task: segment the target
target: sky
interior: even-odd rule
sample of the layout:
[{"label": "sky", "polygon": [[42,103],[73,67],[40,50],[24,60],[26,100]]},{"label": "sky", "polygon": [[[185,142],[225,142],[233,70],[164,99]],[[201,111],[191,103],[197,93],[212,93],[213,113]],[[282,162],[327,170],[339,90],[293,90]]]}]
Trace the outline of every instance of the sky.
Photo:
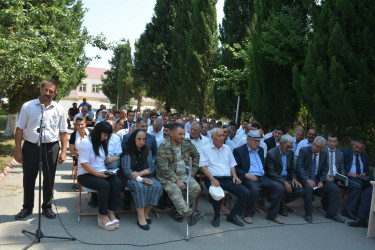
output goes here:
[{"label": "sky", "polygon": [[[129,39],[133,52],[135,39],[138,39],[143,32],[147,23],[150,22],[153,15],[153,11],[156,0],[110,0],[106,1],[100,0],[83,0],[84,7],[88,9],[85,15],[83,24],[91,35],[97,35],[101,33],[107,38],[106,42],[120,42],[121,39]],[[94,59],[89,63],[88,67],[110,68],[108,61],[112,56],[112,51],[102,51],[89,45],[88,44],[85,48],[86,55],[90,58],[100,54],[101,59]],[[223,11],[224,0],[218,0],[217,6],[217,18],[219,24],[224,16]]]}]

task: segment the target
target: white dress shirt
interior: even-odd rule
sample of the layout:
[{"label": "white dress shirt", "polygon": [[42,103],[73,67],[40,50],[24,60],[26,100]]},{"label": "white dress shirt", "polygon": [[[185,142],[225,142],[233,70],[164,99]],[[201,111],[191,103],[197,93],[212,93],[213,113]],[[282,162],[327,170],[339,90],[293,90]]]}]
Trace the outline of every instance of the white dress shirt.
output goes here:
[{"label": "white dress shirt", "polygon": [[96,156],[93,147],[90,137],[85,137],[81,142],[79,146],[79,152],[80,152],[78,160],[79,165],[77,174],[80,175],[87,173],[88,173],[86,170],[81,167],[82,162],[83,163],[88,163],[98,172],[105,171],[106,169],[104,161],[105,161],[106,157],[105,158],[105,153],[102,147],[99,148],[99,156]]},{"label": "white dress shirt", "polygon": [[208,141],[207,137],[200,135],[200,137],[196,140],[190,137],[188,138],[191,140],[192,144],[194,144],[199,153],[201,154],[201,152],[204,146],[208,145],[209,143],[210,145],[209,139]]},{"label": "white dress shirt", "polygon": [[[327,176],[328,175],[332,177],[334,177],[338,171],[337,172],[336,161],[336,149],[333,150],[329,148],[327,148],[328,150],[328,165],[329,167]],[[332,165],[333,173],[331,173],[330,162],[331,164],[331,157],[332,159]],[[330,152],[333,151],[332,153]]]},{"label": "white dress shirt", "polygon": [[211,143],[203,147],[201,155],[200,153],[200,158],[199,167],[207,167],[207,169],[211,174],[213,176],[231,176],[230,170],[237,165],[233,155],[229,146],[224,144],[219,150]]},{"label": "white dress shirt", "polygon": [[109,157],[116,156],[117,154],[122,152],[121,141],[120,137],[118,135],[113,133],[110,138],[108,142],[108,155]]},{"label": "white dress shirt", "polygon": [[154,129],[153,126],[149,126],[148,129],[147,133],[148,133],[155,136],[156,141],[157,140],[163,137],[163,131],[164,127],[162,127],[160,131],[156,133],[155,131],[154,133]]},{"label": "white dress shirt", "polygon": [[[67,132],[67,121],[65,111],[63,107],[59,104],[53,101],[52,101],[50,105],[44,109],[43,119],[42,126],[46,128],[43,129],[42,143],[48,143],[55,142],[60,140],[60,133]],[[16,126],[23,130],[23,138],[28,141],[34,144],[38,142],[39,138],[39,133],[36,131],[39,127],[42,113],[41,104],[38,97],[37,99],[32,100],[25,103],[23,105],[20,112],[18,121]]]}]

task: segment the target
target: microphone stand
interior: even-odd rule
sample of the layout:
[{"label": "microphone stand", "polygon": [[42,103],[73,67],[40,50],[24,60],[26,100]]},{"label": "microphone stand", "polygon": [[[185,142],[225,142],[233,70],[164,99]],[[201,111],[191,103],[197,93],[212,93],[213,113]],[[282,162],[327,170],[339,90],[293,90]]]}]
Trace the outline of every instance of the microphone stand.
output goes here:
[{"label": "microphone stand", "polygon": [[74,241],[77,239],[73,237],[64,237],[52,236],[44,235],[41,229],[41,175],[43,163],[42,156],[42,138],[43,130],[45,127],[43,125],[43,120],[45,104],[41,104],[41,114],[40,125],[38,130],[39,134],[38,144],[39,160],[39,193],[38,214],[38,227],[35,233],[26,230],[22,230],[22,232],[26,235],[32,235],[35,237],[33,241],[28,244],[24,249],[27,249],[31,247],[31,246],[40,242],[41,238],[42,238],[65,239]]}]

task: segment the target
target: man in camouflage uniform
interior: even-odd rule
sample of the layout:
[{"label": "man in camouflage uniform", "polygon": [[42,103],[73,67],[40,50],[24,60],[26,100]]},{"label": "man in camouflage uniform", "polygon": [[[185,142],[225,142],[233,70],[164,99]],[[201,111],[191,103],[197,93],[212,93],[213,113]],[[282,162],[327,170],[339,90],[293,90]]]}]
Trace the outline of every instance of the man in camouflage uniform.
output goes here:
[{"label": "man in camouflage uniform", "polygon": [[[190,157],[192,158],[192,176],[194,176],[198,169],[199,159],[199,154],[196,148],[189,139],[185,139],[185,131],[184,126],[178,123],[174,123],[171,128],[171,136],[160,144],[157,156],[157,178],[162,184],[170,199],[173,203],[177,211],[177,213],[184,217],[189,221],[189,225],[194,225],[197,221],[203,217],[203,213],[197,212],[193,212],[184,199],[182,194],[182,190],[186,190],[186,185],[180,180],[185,180],[189,177],[186,172],[186,166],[189,165]],[[194,178],[191,178],[189,184],[189,204],[190,206],[201,190],[199,185]],[[179,221],[178,216],[174,216],[175,219]]]}]

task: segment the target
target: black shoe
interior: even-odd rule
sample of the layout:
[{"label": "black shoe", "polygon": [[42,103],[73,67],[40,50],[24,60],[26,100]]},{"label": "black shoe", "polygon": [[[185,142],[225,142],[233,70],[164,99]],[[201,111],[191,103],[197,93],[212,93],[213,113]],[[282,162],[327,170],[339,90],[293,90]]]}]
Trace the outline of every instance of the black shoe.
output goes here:
[{"label": "black shoe", "polygon": [[46,208],[48,209],[43,209],[42,214],[44,215],[49,219],[55,219],[56,217],[56,215],[51,208]]},{"label": "black shoe", "polygon": [[288,212],[284,209],[282,210],[280,210],[279,213],[281,216],[288,217]]},{"label": "black shoe", "polygon": [[170,213],[171,213],[172,218],[176,221],[178,222],[182,222],[183,220],[183,216],[176,211],[175,207],[173,207]]},{"label": "black shoe", "polygon": [[309,223],[313,223],[313,220],[311,215],[305,215],[304,217],[305,221],[307,221]]},{"label": "black shoe", "polygon": [[356,219],[356,220],[349,222],[348,223],[349,226],[354,227],[368,227],[368,223],[366,221],[359,218]]},{"label": "black shoe", "polygon": [[21,210],[16,216],[15,214],[15,220],[19,220],[23,219],[32,214],[32,210],[22,209]]},{"label": "black shoe", "polygon": [[151,224],[152,222],[152,220],[150,219],[146,219],[147,224]]},{"label": "black shoe", "polygon": [[196,224],[202,217],[203,219],[204,213],[200,212],[198,212],[194,211],[196,212],[191,212],[188,216],[187,218],[189,226],[192,226]]},{"label": "black shoe", "polygon": [[137,219],[137,224],[141,229],[145,230],[149,230],[150,228],[148,224],[144,225],[140,225],[138,220]]},{"label": "black shoe", "polygon": [[357,218],[352,212],[352,211],[345,209],[342,211],[342,215],[349,218],[353,220],[356,220]]},{"label": "black shoe", "polygon": [[242,226],[243,228],[244,224],[244,223],[238,220],[238,219],[236,216],[232,216],[228,215],[227,217],[227,221],[239,226]]},{"label": "black shoe", "polygon": [[218,217],[214,217],[212,221],[212,226],[215,227],[219,227],[220,225],[220,216],[216,216]]},{"label": "black shoe", "polygon": [[336,215],[328,215],[328,213],[325,217],[328,219],[330,219],[340,223],[345,223],[345,220]]}]

